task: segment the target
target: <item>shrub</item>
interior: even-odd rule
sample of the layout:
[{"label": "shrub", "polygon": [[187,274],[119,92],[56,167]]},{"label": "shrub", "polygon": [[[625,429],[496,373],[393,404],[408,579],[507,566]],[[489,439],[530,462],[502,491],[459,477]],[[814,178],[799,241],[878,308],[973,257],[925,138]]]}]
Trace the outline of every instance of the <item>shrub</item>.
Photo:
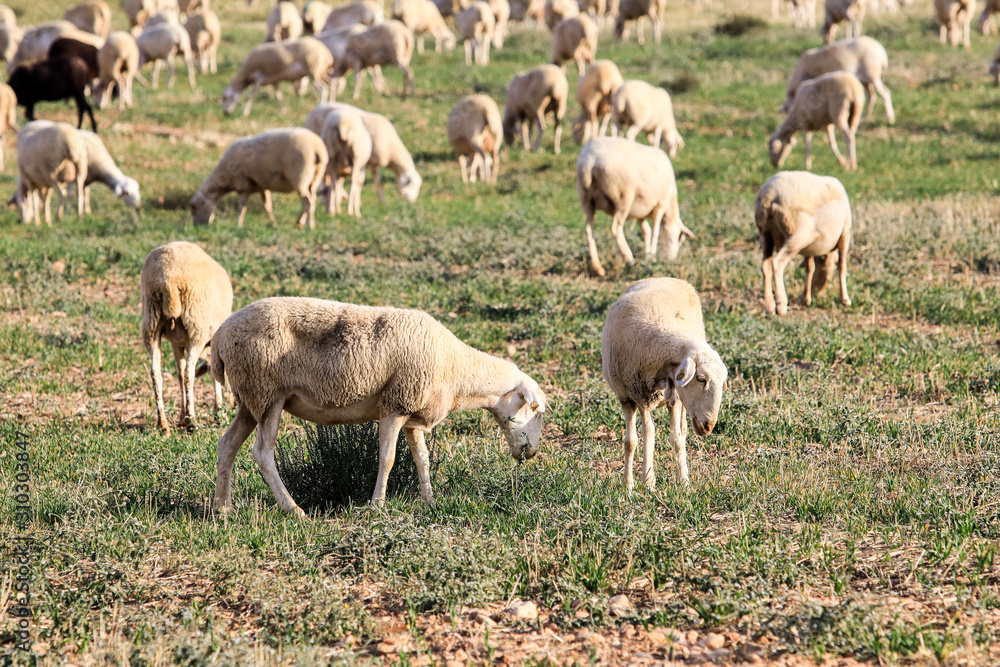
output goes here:
[{"label": "shrub", "polygon": [[767,27],[767,23],[758,17],[750,15],[734,15],[723,20],[715,26],[714,30],[715,34],[730,37],[740,37],[747,33]]}]

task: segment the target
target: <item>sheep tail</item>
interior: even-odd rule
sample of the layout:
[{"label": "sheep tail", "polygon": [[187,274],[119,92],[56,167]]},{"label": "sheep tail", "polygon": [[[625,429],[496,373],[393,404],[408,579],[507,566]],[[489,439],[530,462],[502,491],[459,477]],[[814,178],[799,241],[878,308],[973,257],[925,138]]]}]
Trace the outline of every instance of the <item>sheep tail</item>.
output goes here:
[{"label": "sheep tail", "polygon": [[162,286],[160,292],[161,306],[160,311],[163,316],[170,319],[175,319],[180,317],[183,312],[183,307],[180,294],[175,285],[168,281]]},{"label": "sheep tail", "polygon": [[226,385],[225,366],[222,356],[217,349],[212,349],[211,362],[208,369],[213,379],[225,388]]},{"label": "sheep tail", "polygon": [[849,120],[848,125],[852,130],[856,130],[859,127],[861,120],[863,104],[853,100],[850,104],[849,113]]}]

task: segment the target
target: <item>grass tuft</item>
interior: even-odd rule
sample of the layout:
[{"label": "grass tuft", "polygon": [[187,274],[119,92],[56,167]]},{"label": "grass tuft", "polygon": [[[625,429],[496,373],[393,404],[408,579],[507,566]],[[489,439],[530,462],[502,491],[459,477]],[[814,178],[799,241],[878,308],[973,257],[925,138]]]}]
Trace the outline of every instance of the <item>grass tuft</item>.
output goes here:
[{"label": "grass tuft", "polygon": [[757,16],[738,14],[724,19],[714,27],[715,34],[728,37],[741,37],[748,33],[764,29],[768,27],[768,23]]}]

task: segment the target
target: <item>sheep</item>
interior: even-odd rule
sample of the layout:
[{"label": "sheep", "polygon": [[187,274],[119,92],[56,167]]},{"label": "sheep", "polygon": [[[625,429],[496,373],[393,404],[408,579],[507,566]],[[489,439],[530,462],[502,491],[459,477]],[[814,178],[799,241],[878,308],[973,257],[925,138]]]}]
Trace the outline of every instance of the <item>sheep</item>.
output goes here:
[{"label": "sheep", "polygon": [[236,400],[236,416],[219,443],[214,509],[222,514],[232,511],[232,471],[237,451],[255,427],[259,430],[252,452],[281,509],[302,518],[304,514],[281,483],[273,460],[281,412],[322,424],[354,423],[378,419],[380,448],[378,475],[372,499],[374,505],[384,502],[387,478],[395,459],[395,442],[402,428],[417,466],[422,500],[433,502],[424,435],[453,411],[483,408],[491,413],[503,432],[514,460],[531,459],[537,452],[547,399],[536,382],[512,363],[476,350],[458,340],[447,328],[423,311],[349,304],[301,297],[275,297],[260,300],[232,314],[212,337],[212,377],[228,384]]},{"label": "sheep", "polygon": [[983,35],[990,35],[997,27],[992,15],[1000,13],[1000,0],[985,0],[983,10],[978,19],[977,24]]},{"label": "sheep", "polygon": [[225,114],[230,114],[235,108],[243,92],[248,86],[252,86],[243,111],[244,117],[249,115],[253,99],[260,86],[273,85],[280,110],[284,111],[284,105],[279,86],[282,81],[298,81],[304,77],[312,79],[320,93],[320,102],[324,102],[331,81],[328,72],[333,65],[333,58],[325,45],[314,37],[302,37],[297,40],[262,44],[252,49],[244,62],[223,93],[222,106]]},{"label": "sheep", "polygon": [[105,38],[111,30],[111,10],[107,3],[102,0],[89,0],[64,11],[63,19],[75,25],[79,29]]},{"label": "sheep", "polygon": [[[629,264],[634,263],[634,258],[624,234],[624,224],[629,219],[641,220],[644,239],[644,252],[647,257],[654,257],[659,240],[663,246],[666,259],[672,261],[676,259],[683,236],[694,239],[694,235],[681,220],[678,202],[678,193],[672,165],[667,155],[657,147],[645,146],[623,138],[599,137],[590,140],[580,153],[576,169],[578,197],[585,216],[587,241],[593,273],[602,278],[605,274],[599,258],[593,232],[595,211],[600,210],[612,216],[612,233],[623,256]],[[660,237],[661,225],[665,235]]]},{"label": "sheep", "polygon": [[13,9],[6,5],[0,5],[0,25],[4,25],[10,27],[17,27],[16,15]]},{"label": "sheep", "polygon": [[469,4],[469,0],[432,0],[443,17],[456,17],[463,9],[467,8]]},{"label": "sheep", "polygon": [[217,73],[217,50],[221,40],[221,23],[216,13],[208,8],[187,14],[184,26],[188,33],[193,57],[199,61],[201,74]]},{"label": "sheep", "polygon": [[179,13],[185,17],[185,18],[196,12],[208,12],[211,8],[210,0],[178,0],[177,4]]},{"label": "sheep", "polygon": [[[817,295],[825,286],[834,261],[833,252],[837,252],[841,302],[847,306],[851,305],[846,283],[848,254],[852,236],[852,213],[846,189],[837,178],[799,171],[775,173],[759,191],[754,204],[755,218],[760,237],[765,306],[770,314],[786,315],[788,302],[784,281],[784,271],[788,264],[799,255],[805,258],[805,287],[801,302],[803,307],[809,307],[814,291]],[[772,290],[772,282],[777,295],[777,305]]]},{"label": "sheep", "polygon": [[949,43],[953,47],[958,46],[959,42],[966,48],[970,48],[971,20],[976,8],[976,0],[934,0],[935,9],[940,23],[939,40],[942,45]]},{"label": "sheep", "polygon": [[369,26],[382,23],[385,19],[380,3],[374,2],[357,2],[332,9],[322,29],[324,31],[355,24],[361,24]]},{"label": "sheep", "polygon": [[513,0],[510,4],[510,22],[524,22],[530,19],[537,24],[541,24],[544,20],[544,0]]},{"label": "sheep", "polygon": [[588,15],[597,23],[599,27],[603,27],[603,22],[605,21],[608,9],[608,5],[607,0],[578,0],[578,5],[580,12]]},{"label": "sheep", "polygon": [[517,126],[521,125],[524,149],[529,150],[531,126],[536,126],[535,142],[531,147],[531,151],[538,151],[545,128],[545,114],[552,111],[554,117],[554,153],[559,155],[562,130],[562,121],[566,112],[568,96],[568,81],[562,68],[549,64],[545,64],[526,72],[520,72],[510,82],[507,89],[507,96],[502,124],[505,143],[509,146],[514,144],[514,134]]},{"label": "sheep", "polygon": [[392,18],[401,22],[412,30],[417,40],[416,44],[418,53],[424,53],[424,36],[430,33],[435,39],[435,52],[441,52],[443,45],[449,52],[455,48],[456,40],[455,35],[450,31],[436,4],[431,0],[396,0],[392,9]]},{"label": "sheep", "polygon": [[279,0],[270,13],[267,20],[267,34],[265,42],[269,42],[298,39],[303,33],[303,20],[295,3],[290,0]]},{"label": "sheep", "polygon": [[[466,96],[455,105],[448,116],[447,127],[448,139],[458,156],[463,183],[477,182],[477,173],[481,172],[484,182],[496,183],[499,170],[499,153],[503,140],[502,122],[498,106],[490,97],[480,94]],[[467,156],[472,156],[471,165],[467,168]]]},{"label": "sheep", "polygon": [[60,37],[53,41],[49,49],[47,59],[51,60],[59,58],[78,57],[87,64],[89,81],[95,79],[99,76],[98,55],[98,48],[91,44],[85,43],[72,38]]},{"label": "sheep", "polygon": [[72,97],[76,102],[78,114],[78,127],[82,126],[84,110],[88,113],[94,132],[97,126],[91,107],[86,98],[85,89],[91,80],[88,65],[79,57],[72,57],[44,61],[30,65],[21,66],[13,70],[8,80],[8,85],[13,89],[19,105],[24,107],[26,118],[30,121],[34,120],[34,105],[41,101],[57,101]]},{"label": "sheep", "polygon": [[825,44],[829,45],[834,41],[837,24],[846,21],[849,25],[851,37],[859,37],[862,33],[862,24],[866,6],[865,0],[825,0],[825,21],[821,32],[823,36]]},{"label": "sheep", "polygon": [[110,34],[105,43],[98,52],[98,82],[94,89],[94,97],[98,102],[99,108],[105,109],[110,105],[112,89],[115,84],[118,88],[119,100],[119,109],[133,106],[132,84],[139,67],[139,51],[133,35],[126,31],[115,31]]},{"label": "sheep", "polygon": [[321,0],[308,0],[305,4],[302,11],[302,21],[304,34],[311,35],[321,32],[333,8],[332,6]]},{"label": "sheep", "polygon": [[6,63],[11,62],[15,56],[25,31],[15,25],[0,24],[0,60]]},{"label": "sheep", "polygon": [[480,65],[486,66],[489,61],[489,50],[493,32],[495,28],[495,18],[489,5],[481,0],[477,0],[461,11],[456,18],[456,28],[464,44],[466,59],[466,66],[471,65],[473,61]]},{"label": "sheep", "polygon": [[307,224],[309,229],[313,229],[317,187],[323,182],[328,160],[328,153],[320,137],[311,131],[300,128],[279,128],[233,141],[191,200],[190,205],[194,224],[211,224],[217,201],[224,194],[234,191],[239,194],[239,212],[237,225],[242,226],[250,193],[261,193],[266,212],[272,224],[276,224],[271,203],[271,191],[299,193],[302,203],[302,210],[295,225],[300,228]]},{"label": "sheep", "polygon": [[680,148],[684,146],[684,141],[677,129],[670,96],[667,91],[640,80],[630,80],[624,82],[614,94],[612,102],[612,117],[616,128],[629,140],[635,140],[640,132],[646,133],[650,146],[661,146],[661,140],[669,157],[674,158]]},{"label": "sheep", "polygon": [[361,192],[364,182],[365,169],[372,155],[373,142],[360,113],[349,108],[337,108],[327,115],[320,133],[329,155],[327,171],[331,178],[333,186],[329,194],[328,212],[340,214],[340,200],[345,176],[351,176],[351,185],[348,201],[347,214],[360,218]]},{"label": "sheep", "polygon": [[857,38],[835,43],[828,46],[811,49],[803,53],[789,79],[785,100],[779,110],[787,111],[792,105],[799,86],[804,81],[832,71],[848,71],[855,74],[865,87],[866,92],[867,118],[871,117],[876,99],[875,91],[884,99],[887,117],[890,124],[895,123],[895,115],[890,92],[881,79],[883,70],[888,67],[888,56],[883,46],[874,38],[862,36]]},{"label": "sheep", "polygon": [[[409,92],[415,92],[413,73],[409,66],[414,46],[414,39],[412,31],[399,21],[391,20],[384,23],[373,25],[363,32],[350,36],[344,57],[339,61],[335,62],[332,76],[335,81],[342,79],[348,70],[353,69],[355,76],[353,99],[358,99],[363,78],[363,71],[368,68],[392,64],[400,68],[404,74],[403,97]],[[373,82],[377,90],[383,94],[387,92],[384,82],[373,76]],[[331,86],[332,97],[336,95],[339,84]]]},{"label": "sheep", "polygon": [[492,37],[493,45],[498,49],[502,49],[504,39],[508,33],[508,27],[510,19],[511,8],[508,0],[487,0],[488,3],[494,16],[494,28]]},{"label": "sheep", "polygon": [[655,426],[651,410],[667,405],[670,417],[668,440],[675,452],[677,481],[684,487],[690,487],[686,448],[687,428],[685,413],[689,411],[695,434],[709,435],[717,422],[728,373],[728,369],[715,349],[707,342],[701,306],[697,292],[688,282],[673,278],[651,278],[635,283],[609,308],[601,337],[602,370],[604,377],[621,404],[626,424],[624,440],[624,484],[630,496],[633,490],[633,460],[638,441],[635,413],[641,414],[643,438],[643,482],[649,490],[655,489],[656,478],[653,463],[655,444]]},{"label": "sheep", "polygon": [[412,203],[418,198],[422,183],[422,178],[417,171],[412,157],[389,119],[380,114],[364,111],[343,103],[320,104],[309,113],[305,122],[305,127],[318,134],[322,131],[322,127],[327,115],[337,108],[346,108],[359,112],[373,143],[372,154],[367,165],[368,171],[372,173],[379,201],[385,203],[380,169],[387,168],[393,171],[397,178],[396,186],[401,197],[406,201]]},{"label": "sheep", "polygon": [[626,21],[636,20],[637,39],[639,44],[645,43],[642,21],[643,18],[649,18],[652,24],[655,43],[660,44],[662,35],[663,17],[665,6],[665,0],[619,0],[614,30],[616,37],[623,40],[627,38]]},{"label": "sheep", "polygon": [[137,36],[146,22],[157,10],[157,4],[155,0],[124,0],[122,7],[129,21],[129,28],[133,36]]},{"label": "sheep", "polygon": [[57,219],[61,219],[66,194],[60,183],[75,183],[77,188],[78,217],[82,219],[84,212],[84,184],[87,174],[88,162],[85,143],[75,128],[66,123],[39,120],[27,123],[20,130],[17,138],[18,172],[18,182],[15,201],[19,204],[22,222],[27,222],[29,216],[33,218],[36,226],[40,225],[38,195],[44,199],[45,223],[51,227],[51,218],[49,205],[52,188],[56,191],[58,198]]},{"label": "sheep", "polygon": [[562,20],[552,31],[552,63],[563,68],[566,61],[575,60],[578,68],[578,74],[582,76],[586,65],[593,62],[596,53],[598,37],[598,29],[596,23],[586,13]]},{"label": "sheep", "polygon": [[[806,171],[811,168],[811,133],[826,128],[832,150],[842,166],[852,171],[857,169],[856,145],[855,134],[861,120],[865,91],[864,87],[855,75],[849,72],[838,71],[829,73],[805,82],[800,86],[786,118],[769,139],[769,152],[772,165],[781,168],[795,143],[794,134],[800,130],[805,133],[805,159]],[[835,127],[843,132],[849,156],[845,159],[840,153],[836,143]]]},{"label": "sheep", "polygon": [[789,14],[793,20],[793,25],[797,28],[802,28],[807,26],[815,28],[816,24],[816,0],[772,0],[772,17],[777,19],[779,7],[782,2],[786,5]]},{"label": "sheep", "polygon": [[141,29],[145,31],[162,24],[182,25],[179,12],[173,9],[167,9],[158,12],[149,17]]},{"label": "sheep", "polygon": [[15,93],[7,84],[0,82],[0,172],[4,171],[2,136],[8,127],[17,128],[16,120],[17,100]]},{"label": "sheep", "polygon": [[[367,26],[359,23],[324,31],[314,36],[327,47],[335,62],[345,57],[351,37],[367,31]],[[385,85],[380,66],[368,68],[375,82],[376,80],[379,86],[384,89]],[[336,94],[342,93],[346,85],[346,81],[341,77],[336,83]],[[331,83],[331,88],[335,84]]]},{"label": "sheep", "polygon": [[28,64],[44,60],[48,57],[49,48],[54,40],[61,37],[68,37],[100,47],[103,42],[101,38],[81,30],[67,21],[52,21],[35,27],[24,32],[14,54],[9,60],[8,72],[24,64]]},{"label": "sheep", "polygon": [[576,98],[581,107],[581,114],[574,122],[572,128],[574,141],[579,144],[584,144],[593,137],[604,135],[610,122],[612,114],[612,102],[614,94],[625,81],[616,65],[611,60],[599,60],[590,64],[578,81],[576,92]]},{"label": "sheep", "polygon": [[97,134],[86,130],[78,130],[86,146],[87,160],[87,170],[84,185],[84,209],[87,214],[91,214],[90,199],[90,185],[99,182],[107,186],[113,193],[116,198],[120,200],[129,208],[138,209],[141,204],[141,197],[139,185],[136,180],[127,176],[118,168],[103,142]]},{"label": "sheep", "polygon": [[175,69],[174,60],[177,55],[181,56],[186,66],[191,89],[196,88],[194,60],[192,56],[190,39],[187,31],[178,24],[162,23],[144,29],[135,41],[139,50],[139,68],[149,62],[154,62],[151,85],[154,90],[158,87],[159,74],[163,60],[167,63],[169,71],[167,87],[172,89],[175,79]]},{"label": "sheep", "polygon": [[[141,336],[144,347],[151,360],[150,372],[157,415],[157,425],[166,435],[171,432],[163,401],[163,379],[161,361],[161,339],[166,336],[172,348],[177,367],[181,394],[180,427],[194,427],[196,423],[194,391],[194,382],[198,358],[209,352],[211,340],[225,319],[232,313],[233,291],[228,273],[198,245],[184,241],[176,241],[153,249],[144,261],[140,279],[142,312]],[[215,380],[215,410],[222,408],[222,385]]]},{"label": "sheep", "polygon": [[579,15],[580,12],[578,3],[574,0],[545,0],[543,11],[543,15],[545,23],[549,30],[553,31],[556,25],[564,19]]}]

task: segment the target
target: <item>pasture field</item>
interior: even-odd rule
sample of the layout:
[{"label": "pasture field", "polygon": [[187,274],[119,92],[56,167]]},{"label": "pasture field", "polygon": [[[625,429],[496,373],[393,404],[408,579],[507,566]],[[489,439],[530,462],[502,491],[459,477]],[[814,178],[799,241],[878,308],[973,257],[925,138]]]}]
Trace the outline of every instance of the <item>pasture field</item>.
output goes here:
[{"label": "pasture field", "polygon": [[[461,96],[480,90],[502,103],[504,85],[516,72],[550,60],[548,34],[521,25],[485,69],[465,67],[463,53],[414,55],[417,95],[381,98],[366,84],[360,105],[393,118],[425,179],[420,199],[409,206],[388,186],[384,205],[366,185],[362,221],[318,213],[315,231],[294,229],[298,198],[275,194],[277,226],[269,226],[257,198],[242,229],[235,227],[235,194],[225,198],[212,227],[193,227],[186,203],[231,139],[277,126],[301,124],[316,97],[287,95],[284,116],[266,91],[247,118],[221,114],[221,92],[249,49],[263,39],[268,3],[214,0],[225,26],[218,75],[201,76],[192,92],[182,72],[173,90],[136,87],[136,109],[98,112],[99,131],[123,170],[142,184],[144,204],[136,216],[96,185],[92,215],[39,228],[20,224],[13,208],[0,213],[0,611],[14,604],[14,535],[33,537],[31,652],[15,651],[15,618],[0,616],[0,662],[18,664],[410,664],[635,664],[712,658],[720,663],[827,664],[1000,664],[1000,413],[1000,333],[998,329],[1000,92],[985,73],[997,39],[974,34],[971,51],[940,47],[928,4],[864,23],[887,48],[898,122],[887,126],[881,103],[859,132],[857,173],[845,173],[818,137],[813,171],[842,178],[856,213],[848,283],[854,304],[843,308],[830,287],[812,306],[779,319],[765,316],[752,205],[756,191],[772,173],[764,141],[777,125],[787,76],[800,52],[821,42],[815,30],[794,30],[785,18],[734,36],[714,30],[737,13],[770,18],[770,2],[716,2],[701,14],[685,0],[669,1],[664,44],[619,43],[603,32],[598,56],[616,61],[626,78],[642,78],[670,89],[686,146],[675,159],[683,220],[696,234],[675,262],[622,263],[600,214],[596,232],[609,279],[590,279],[574,174],[577,151],[567,128],[562,155],[552,155],[550,133],[538,155],[505,149],[499,184],[463,187],[444,130],[447,112]],[[245,446],[236,462],[233,516],[219,519],[211,511],[217,441],[232,413],[211,414],[209,383],[198,381],[200,427],[165,437],[156,431],[145,355],[139,340],[139,272],[150,249],[179,238],[198,242],[231,273],[238,307],[270,295],[297,295],[425,309],[472,346],[509,358],[540,382],[550,401],[539,457],[520,466],[511,459],[487,413],[456,413],[435,430],[435,506],[404,496],[376,509],[361,504],[302,522],[281,514]],[[675,485],[664,414],[658,418],[658,490],[625,497],[621,484],[623,415],[600,373],[600,334],[606,309],[633,280],[664,275],[686,278],[701,292],[709,338],[731,371],[716,432],[688,438],[692,489]],[[25,442],[30,460],[30,522],[22,532],[14,520],[17,442]],[[56,18],[69,3],[15,1],[23,24]],[[537,623],[493,617],[515,598],[538,604]],[[13,193],[16,175],[12,135],[0,195]],[[71,105],[42,104],[39,117],[76,118]],[[286,415],[279,447],[294,443],[302,426]],[[608,601],[625,594],[635,607],[612,617]],[[180,396],[173,377],[168,382],[168,412],[175,416]],[[788,276],[790,294],[800,293],[802,270]],[[801,141],[785,168],[803,168]],[[629,224],[631,246],[641,248],[641,233]],[[388,82],[398,92],[402,77],[390,67]]]}]

